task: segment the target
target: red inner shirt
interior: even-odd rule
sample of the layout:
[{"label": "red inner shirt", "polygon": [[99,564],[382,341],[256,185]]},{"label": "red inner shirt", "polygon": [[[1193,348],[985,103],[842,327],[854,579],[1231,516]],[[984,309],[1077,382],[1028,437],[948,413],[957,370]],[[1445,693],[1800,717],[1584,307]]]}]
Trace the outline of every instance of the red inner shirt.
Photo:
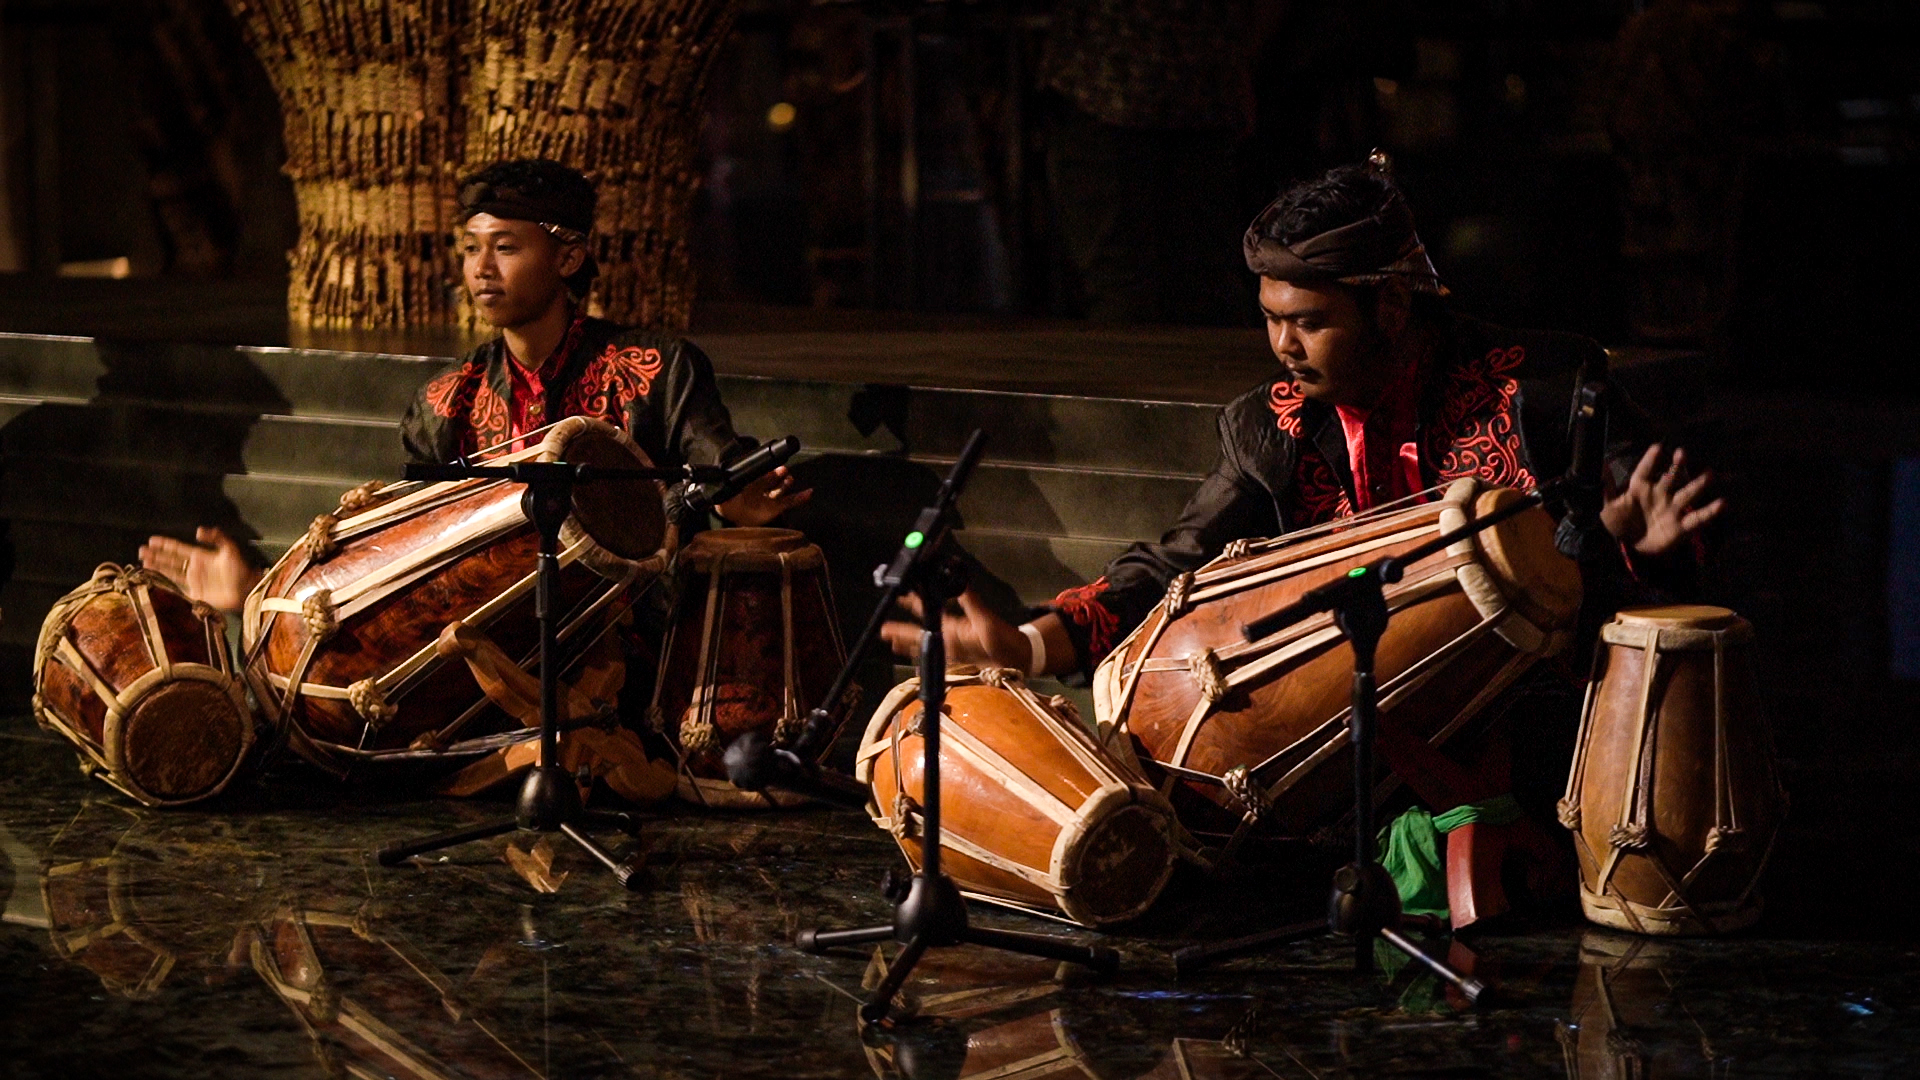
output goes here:
[{"label": "red inner shirt", "polygon": [[1354,484],[1354,508],[1356,512],[1408,497],[1424,489],[1416,436],[1418,409],[1419,365],[1410,363],[1372,409],[1341,405],[1335,407],[1343,428]]},{"label": "red inner shirt", "polygon": [[560,342],[537,370],[530,370],[515,356],[510,348],[505,348],[509,381],[509,411],[510,437],[517,438],[546,426],[549,422],[546,412],[546,382],[557,375],[578,343],[585,321],[584,315],[574,319]]}]

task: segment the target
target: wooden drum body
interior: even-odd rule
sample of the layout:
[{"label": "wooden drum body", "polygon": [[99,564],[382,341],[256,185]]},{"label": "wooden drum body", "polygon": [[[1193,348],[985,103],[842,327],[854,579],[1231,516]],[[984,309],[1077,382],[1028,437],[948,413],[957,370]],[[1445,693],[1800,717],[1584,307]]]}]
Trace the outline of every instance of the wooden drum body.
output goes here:
[{"label": "wooden drum body", "polygon": [[[810,710],[820,705],[845,659],[823,554],[799,532],[779,529],[733,528],[699,533],[680,552],[676,579],[678,587],[673,621],[664,642],[650,715],[654,726],[672,741],[680,756],[678,795],[695,804],[745,808],[769,806],[766,796],[735,789],[726,779],[721,756],[734,738],[749,730],[764,730],[781,746],[795,739]],[[836,705],[837,719],[843,722],[848,705]]]},{"label": "wooden drum body", "polygon": [[224,616],[190,599],[163,576],[135,567],[102,563],[88,583],[55,603],[44,622],[34,660],[34,713],[41,726],[65,736],[79,749],[83,769],[149,807],[183,805],[215,796],[233,782],[256,743],[256,722],[228,650]]},{"label": "wooden drum body", "polygon": [[[1305,836],[1352,807],[1347,726],[1352,656],[1330,615],[1318,615],[1252,644],[1242,640],[1241,627],[1360,565],[1406,550],[1523,497],[1464,478],[1449,487],[1439,502],[1394,509],[1275,539],[1239,545],[1195,573],[1176,579],[1164,600],[1098,668],[1094,685],[1102,740],[1117,753],[1138,752],[1147,775],[1162,785],[1190,829],[1242,834],[1255,827],[1278,836]],[[1565,647],[1583,594],[1578,570],[1553,545],[1554,522],[1535,508],[1406,569],[1404,580],[1384,590],[1393,617],[1376,656],[1382,726],[1440,746],[1539,659]]]},{"label": "wooden drum body", "polygon": [[[1138,917],[1155,901],[1169,878],[1177,853],[1178,826],[1166,800],[1099,745],[1070,714],[1064,699],[1041,700],[1011,670],[957,668],[951,674],[941,732],[942,868],[970,895],[1017,907],[1056,911],[1085,926],[1100,926]],[[869,810],[878,825],[892,832],[916,870],[921,862],[924,743],[918,734],[919,682],[915,678],[896,687],[876,711],[857,754],[856,777],[873,792]]]},{"label": "wooden drum body", "polygon": [[[341,776],[368,762],[435,759],[490,706],[466,664],[441,656],[435,647],[442,630],[455,619],[485,631],[517,664],[537,664],[538,633],[533,611],[538,534],[521,509],[523,485],[491,480],[355,488],[269,570],[246,601],[242,633],[248,678],[265,711],[285,728],[290,747],[307,760]],[[652,480],[581,484],[561,537],[560,638],[564,656],[578,656],[630,602],[631,593],[662,573],[667,559],[661,486]],[[552,426],[542,446],[495,459],[502,462],[532,458],[640,468],[649,462],[625,432],[596,420],[575,416]]]},{"label": "wooden drum body", "polygon": [[1560,804],[1561,822],[1574,832],[1582,874],[1581,904],[1589,920],[1610,928],[1662,935],[1725,933],[1751,925],[1762,915],[1759,881],[1787,807],[1750,660],[1752,625],[1729,610],[1701,605],[1624,609],[1604,630],[1566,797]]}]

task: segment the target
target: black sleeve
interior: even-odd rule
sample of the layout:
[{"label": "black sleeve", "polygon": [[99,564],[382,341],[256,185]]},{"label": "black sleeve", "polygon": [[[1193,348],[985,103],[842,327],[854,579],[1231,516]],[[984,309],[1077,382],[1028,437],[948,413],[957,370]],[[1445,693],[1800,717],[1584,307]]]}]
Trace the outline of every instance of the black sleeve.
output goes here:
[{"label": "black sleeve", "polygon": [[735,432],[729,411],[721,399],[710,359],[694,344],[681,340],[671,351],[671,358],[661,373],[662,384],[647,399],[658,408],[663,440],[680,463],[707,465],[729,462],[752,450],[754,441]]},{"label": "black sleeve", "polygon": [[1065,591],[1046,606],[1061,616],[1081,663],[1082,674],[1089,675],[1117,643],[1141,623],[1164,596],[1171,580],[1212,560],[1234,539],[1272,536],[1280,531],[1272,495],[1248,467],[1246,439],[1238,437],[1231,406],[1220,419],[1221,456],[1174,524],[1157,543],[1136,543],[1113,560],[1095,583]]}]

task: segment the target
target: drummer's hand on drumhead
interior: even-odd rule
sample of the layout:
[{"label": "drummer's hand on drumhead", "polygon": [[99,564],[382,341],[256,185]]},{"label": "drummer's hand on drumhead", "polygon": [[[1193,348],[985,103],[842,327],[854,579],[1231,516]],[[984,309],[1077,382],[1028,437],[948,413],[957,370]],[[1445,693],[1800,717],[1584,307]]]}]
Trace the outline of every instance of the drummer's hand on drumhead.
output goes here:
[{"label": "drummer's hand on drumhead", "polygon": [[[948,612],[942,622],[948,663],[1008,667],[1025,671],[1032,656],[1032,648],[1019,628],[996,615],[983,603],[971,588],[958,597],[959,613]],[[905,593],[899,601],[915,621],[897,620],[884,623],[881,633],[898,657],[917,659],[920,641],[922,610],[917,597]]]},{"label": "drummer's hand on drumhead", "polygon": [[787,467],[781,466],[754,482],[740,494],[715,508],[723,519],[736,526],[757,527],[767,525],[788,510],[806,503],[813,495],[812,489],[798,489]]},{"label": "drummer's hand on drumhead", "polygon": [[155,534],[138,550],[141,563],[146,569],[163,574],[182,588],[189,597],[223,611],[237,613],[243,608],[245,598],[260,576],[240,545],[220,529],[203,526],[196,531],[198,545]]},{"label": "drummer's hand on drumhead", "polygon": [[1702,501],[1713,476],[1709,471],[1687,481],[1685,450],[1676,448],[1663,468],[1664,449],[1659,443],[1649,447],[1633,472],[1626,490],[1610,498],[1602,509],[1601,520],[1610,533],[1637,554],[1656,557],[1668,554],[1723,511],[1725,498]]}]

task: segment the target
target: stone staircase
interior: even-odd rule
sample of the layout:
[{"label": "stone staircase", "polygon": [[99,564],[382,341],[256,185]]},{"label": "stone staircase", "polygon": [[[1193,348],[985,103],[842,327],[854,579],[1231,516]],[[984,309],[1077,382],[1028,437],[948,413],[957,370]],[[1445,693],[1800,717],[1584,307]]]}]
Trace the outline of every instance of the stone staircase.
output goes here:
[{"label": "stone staircase", "polygon": [[[253,541],[263,559],[275,558],[351,485],[400,470],[397,422],[418,386],[452,362],[446,357],[281,348],[112,343],[84,338],[0,334],[0,447],[4,448],[0,517],[8,523],[17,563],[0,597],[0,683],[10,704],[24,702],[30,651],[48,606],[103,561],[132,561],[140,542],[153,531],[189,537],[196,524],[217,524]],[[1213,405],[902,385],[744,373],[729,353],[751,351],[752,341],[704,338],[738,429],[763,438],[796,433],[805,447],[795,469],[818,494],[792,517],[828,552],[844,620],[856,625],[872,605],[871,567],[891,553],[974,427],[989,431],[988,455],[963,500],[961,542],[978,561],[988,596],[1009,612],[1090,578],[1129,541],[1156,536],[1175,516],[1216,453]]]}]

